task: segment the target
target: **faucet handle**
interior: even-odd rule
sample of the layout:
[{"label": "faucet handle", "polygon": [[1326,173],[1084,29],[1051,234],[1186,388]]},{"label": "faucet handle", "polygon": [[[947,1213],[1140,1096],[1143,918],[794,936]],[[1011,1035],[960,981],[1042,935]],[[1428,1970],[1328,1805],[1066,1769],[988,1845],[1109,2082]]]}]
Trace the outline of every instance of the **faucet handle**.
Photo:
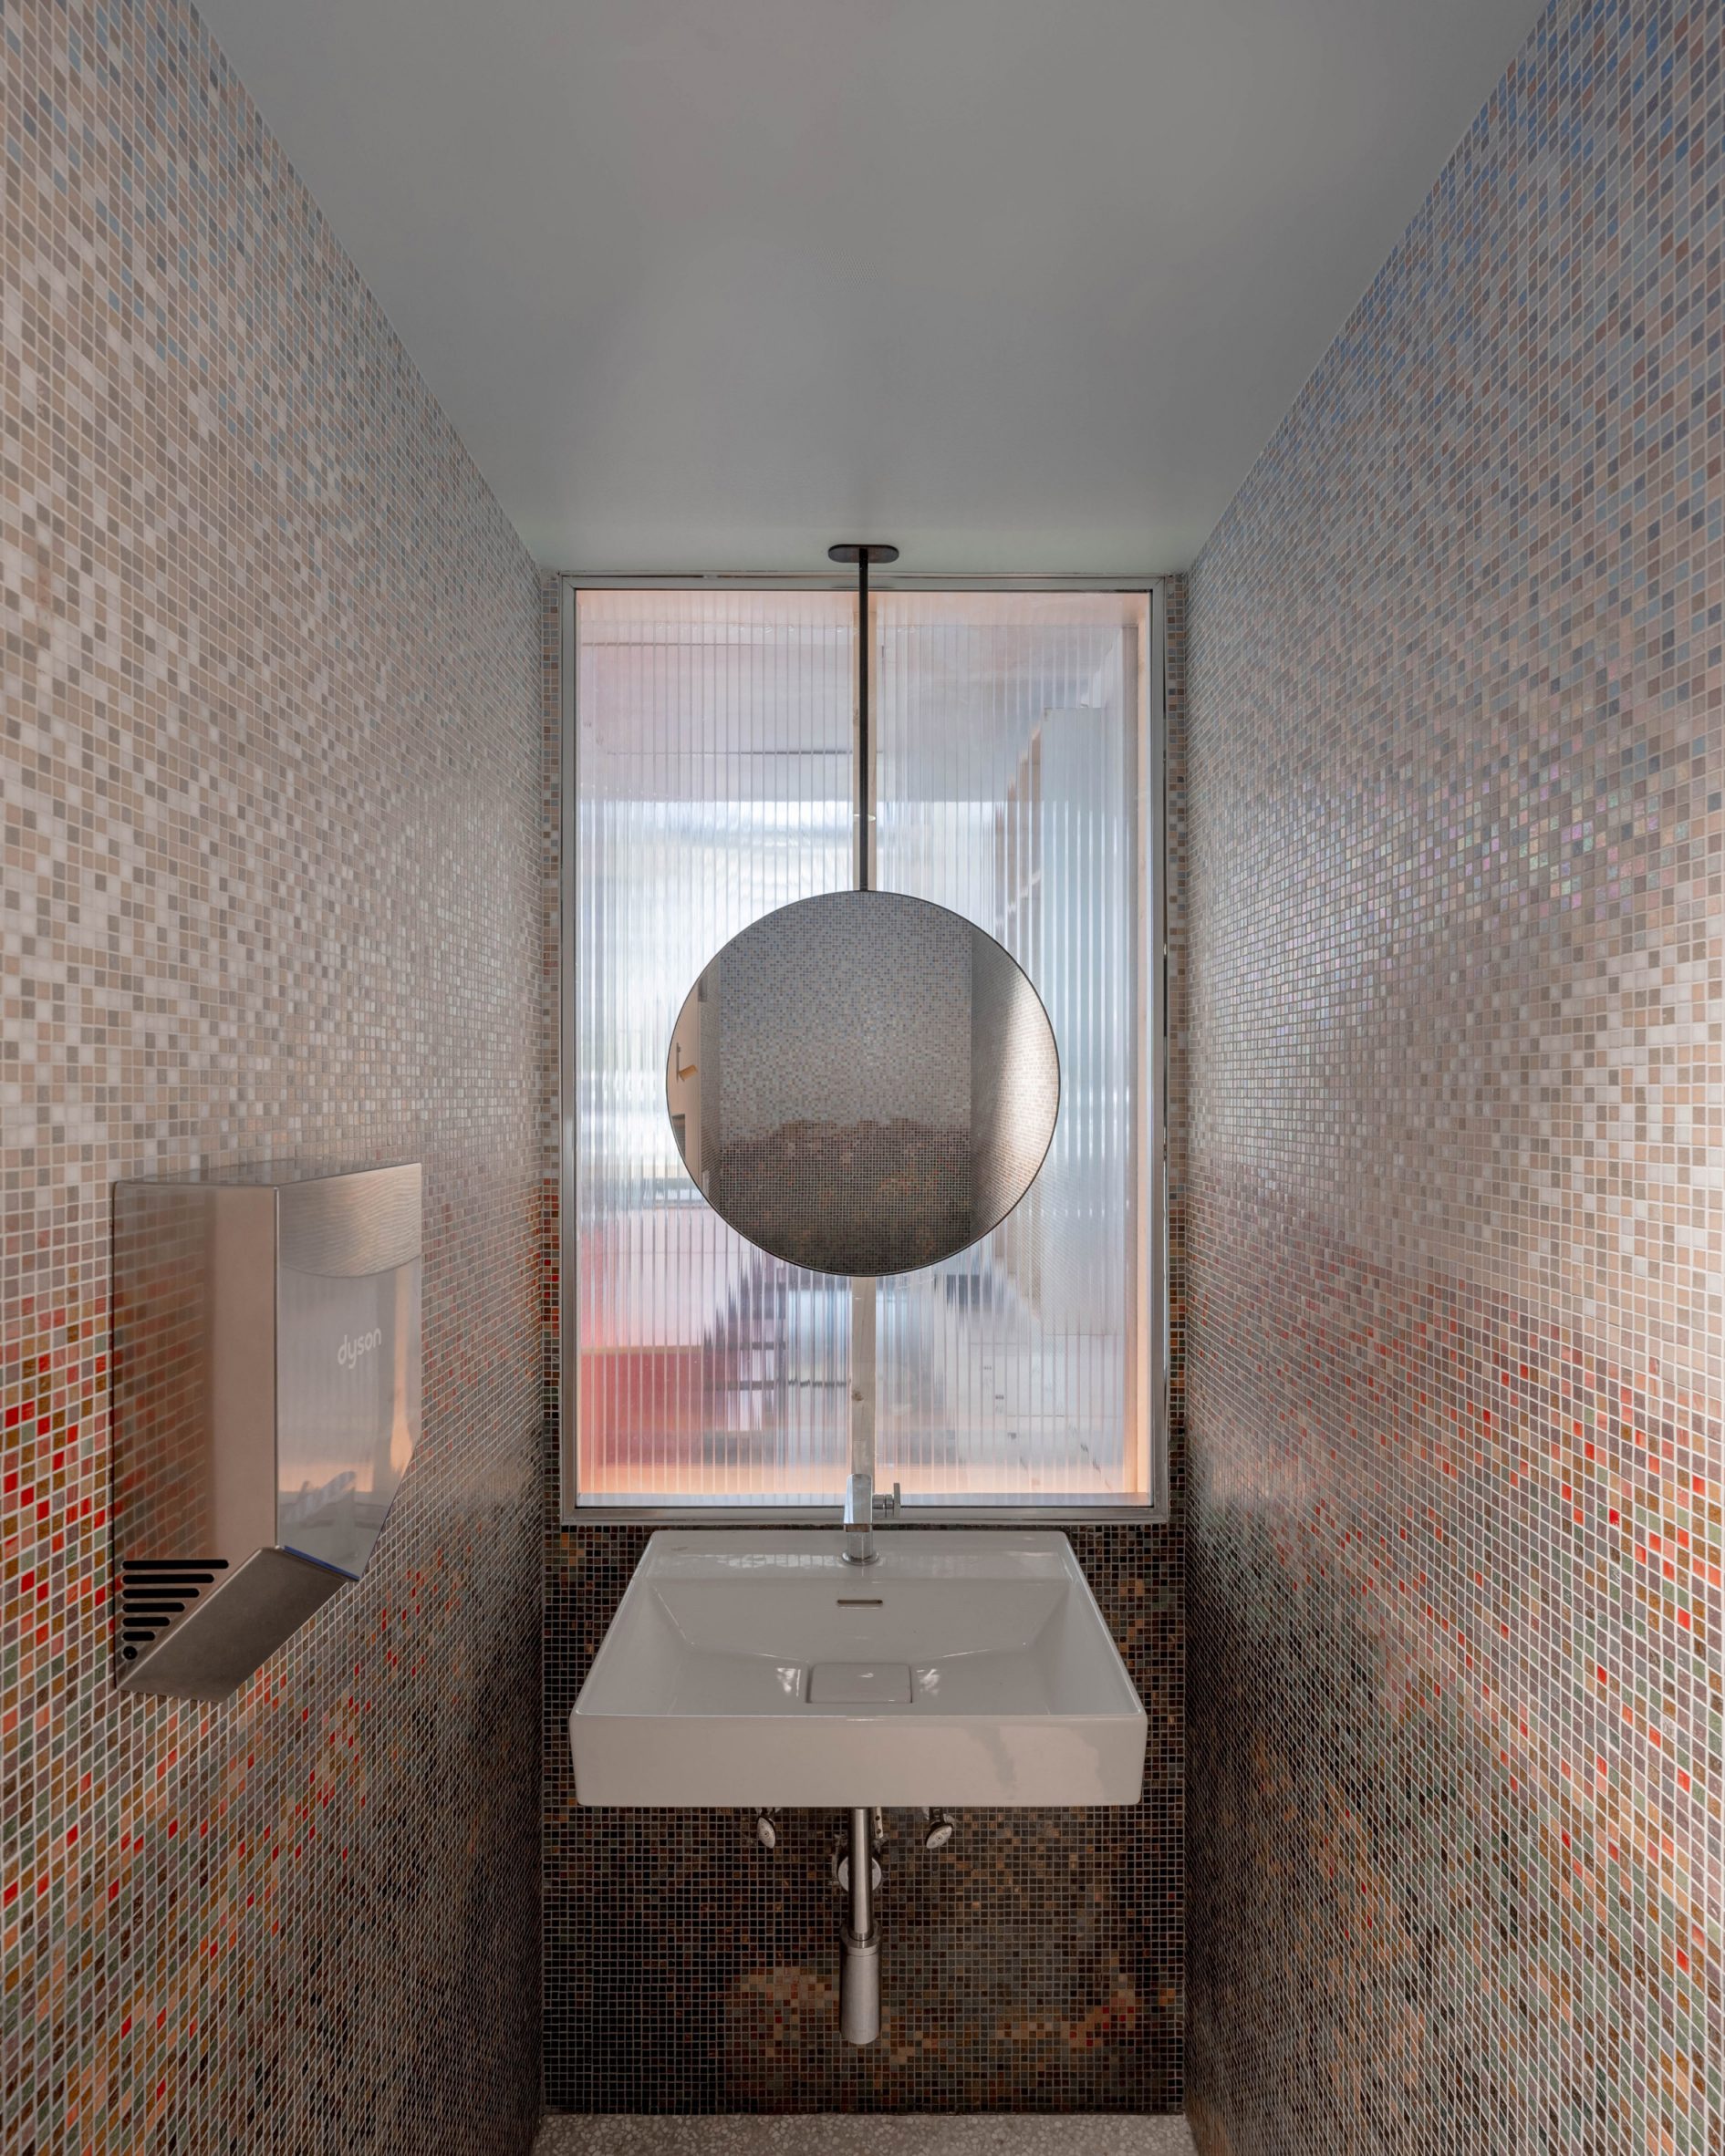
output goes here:
[{"label": "faucet handle", "polygon": [[882,1493],[874,1499],[875,1508],[879,1516],[888,1519],[896,1519],[901,1508],[901,1494],[900,1484],[895,1479],[889,1495]]}]

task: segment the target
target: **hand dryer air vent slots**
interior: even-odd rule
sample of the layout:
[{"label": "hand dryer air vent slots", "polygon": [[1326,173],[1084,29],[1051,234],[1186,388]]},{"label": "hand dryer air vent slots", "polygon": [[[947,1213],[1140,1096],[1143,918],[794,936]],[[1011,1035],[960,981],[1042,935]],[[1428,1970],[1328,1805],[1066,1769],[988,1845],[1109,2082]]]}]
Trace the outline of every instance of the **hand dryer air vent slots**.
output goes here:
[{"label": "hand dryer air vent slots", "polygon": [[339,1172],[269,1166],[197,1177],[120,1182],[114,1189],[113,1526],[120,1601],[116,1678],[122,1690],[218,1701],[231,1695],[324,1601],[363,1572],[419,1434],[421,1387],[421,1169],[417,1163]]}]

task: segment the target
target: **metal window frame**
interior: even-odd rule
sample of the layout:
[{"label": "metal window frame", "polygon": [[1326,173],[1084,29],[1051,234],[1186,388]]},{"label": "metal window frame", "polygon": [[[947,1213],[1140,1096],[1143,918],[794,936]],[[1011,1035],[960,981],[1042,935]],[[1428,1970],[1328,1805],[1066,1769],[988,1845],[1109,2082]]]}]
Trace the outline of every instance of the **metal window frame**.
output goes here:
[{"label": "metal window frame", "polygon": [[[917,1504],[905,1512],[905,1524],[928,1526],[1167,1524],[1171,1517],[1169,1463],[1170,1353],[1168,1237],[1168,1010],[1166,743],[1166,577],[1065,575],[945,575],[883,570],[870,579],[875,591],[1131,593],[1146,596],[1148,629],[1139,782],[1153,822],[1147,897],[1149,990],[1147,1008],[1150,1168],[1148,1225],[1149,1377],[1147,1498],[1091,1506],[1025,1500],[1008,1505]],[[564,1527],[640,1523],[689,1526],[831,1524],[832,1506],[581,1505],[578,1477],[577,1291],[574,1225],[577,1215],[575,1124],[576,947],[572,871],[577,856],[576,614],[580,590],[712,589],[809,591],[851,589],[855,579],[838,572],[774,575],[708,573],[559,576],[558,1053],[558,1384],[559,1521]]]}]

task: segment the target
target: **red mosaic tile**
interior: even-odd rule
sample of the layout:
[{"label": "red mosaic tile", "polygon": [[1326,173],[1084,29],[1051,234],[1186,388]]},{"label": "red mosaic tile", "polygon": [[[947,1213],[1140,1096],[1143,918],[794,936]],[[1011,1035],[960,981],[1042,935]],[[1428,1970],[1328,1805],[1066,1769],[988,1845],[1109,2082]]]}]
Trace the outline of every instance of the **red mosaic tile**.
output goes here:
[{"label": "red mosaic tile", "polygon": [[1725,478],[1724,9],[1586,0],[1548,11],[1248,480],[1190,577],[1188,1327],[1193,2109],[1201,2147],[1217,2152],[1713,2156],[1725,2144],[1720,1508],[1725,1470]]},{"label": "red mosaic tile", "polygon": [[[193,11],[179,0],[0,0],[0,2140],[10,2156],[525,2147],[536,2109],[537,1511],[540,1448],[536,970],[540,923],[538,575]],[[114,1695],[108,1425],[109,1189],[115,1179],[297,1154],[426,1163],[424,1436],[372,1566],[229,1704],[214,1709]]]}]

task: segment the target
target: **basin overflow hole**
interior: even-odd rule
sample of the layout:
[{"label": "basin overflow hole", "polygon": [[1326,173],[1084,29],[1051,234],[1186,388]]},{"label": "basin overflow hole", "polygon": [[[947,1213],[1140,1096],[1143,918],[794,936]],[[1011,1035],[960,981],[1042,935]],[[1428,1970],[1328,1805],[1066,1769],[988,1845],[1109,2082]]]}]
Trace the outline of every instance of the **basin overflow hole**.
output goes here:
[{"label": "basin overflow hole", "polygon": [[884,1598],[836,1598],[837,1607],[861,1607],[877,1608],[884,1606]]}]

